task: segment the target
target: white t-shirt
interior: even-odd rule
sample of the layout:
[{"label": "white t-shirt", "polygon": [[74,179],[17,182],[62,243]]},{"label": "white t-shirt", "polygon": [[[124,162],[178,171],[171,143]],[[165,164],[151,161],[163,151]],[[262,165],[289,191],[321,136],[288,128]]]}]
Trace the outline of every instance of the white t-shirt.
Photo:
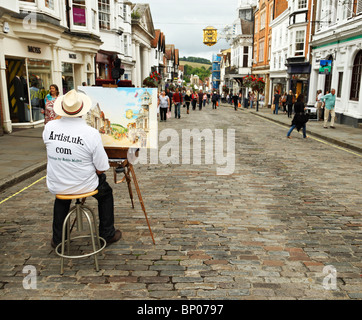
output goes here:
[{"label": "white t-shirt", "polygon": [[53,120],[46,124],[43,133],[43,139],[46,146],[48,158],[47,169],[47,185],[50,192],[54,194],[79,194],[94,191],[97,187],[99,182],[96,170],[101,171],[105,171],[109,169],[109,165],[108,158],[103,146],[100,134],[97,130],[87,125],[85,121],[81,118],[68,118],[64,117],[59,120]]}]

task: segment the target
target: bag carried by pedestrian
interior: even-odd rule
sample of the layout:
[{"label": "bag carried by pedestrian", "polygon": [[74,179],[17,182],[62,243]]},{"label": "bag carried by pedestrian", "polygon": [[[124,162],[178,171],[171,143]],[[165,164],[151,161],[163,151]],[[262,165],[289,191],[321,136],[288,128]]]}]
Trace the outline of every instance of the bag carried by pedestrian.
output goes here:
[{"label": "bag carried by pedestrian", "polygon": [[171,112],[168,108],[168,110],[166,114],[166,118],[169,119],[171,118]]},{"label": "bag carried by pedestrian", "polygon": [[275,109],[275,104],[272,104],[271,106],[271,110],[274,111]]}]

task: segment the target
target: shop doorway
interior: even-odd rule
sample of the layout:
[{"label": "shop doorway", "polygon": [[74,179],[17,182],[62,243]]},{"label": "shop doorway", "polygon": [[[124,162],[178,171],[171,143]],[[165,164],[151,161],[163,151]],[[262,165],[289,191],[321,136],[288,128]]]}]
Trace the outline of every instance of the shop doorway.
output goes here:
[{"label": "shop doorway", "polygon": [[13,58],[5,58],[6,68],[6,76],[7,82],[10,117],[12,123],[22,123],[43,121],[44,119],[45,96],[49,93],[49,87],[51,83],[51,62],[45,60]]},{"label": "shop doorway", "polygon": [[296,96],[297,97],[301,94],[303,94],[304,98],[304,103],[307,103],[308,99],[308,81],[300,80],[291,80],[291,89]]}]

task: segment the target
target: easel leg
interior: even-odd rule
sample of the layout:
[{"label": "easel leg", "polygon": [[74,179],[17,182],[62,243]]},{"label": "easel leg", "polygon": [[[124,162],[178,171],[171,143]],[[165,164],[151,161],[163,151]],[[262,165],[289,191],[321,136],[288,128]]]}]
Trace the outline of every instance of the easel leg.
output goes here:
[{"label": "easel leg", "polygon": [[125,176],[127,183],[129,191],[130,198],[131,200],[133,210],[135,208],[134,205],[133,194],[132,190],[131,181],[129,170],[129,168],[126,168],[124,173],[125,175]]},{"label": "easel leg", "polygon": [[133,167],[134,166],[130,163],[128,163],[127,166],[132,175],[132,176],[135,186],[138,196],[142,209],[145,215],[145,216],[148,226],[152,239],[154,245],[155,243],[155,242],[152,231],[150,226],[145,208],[141,194],[136,177]]}]

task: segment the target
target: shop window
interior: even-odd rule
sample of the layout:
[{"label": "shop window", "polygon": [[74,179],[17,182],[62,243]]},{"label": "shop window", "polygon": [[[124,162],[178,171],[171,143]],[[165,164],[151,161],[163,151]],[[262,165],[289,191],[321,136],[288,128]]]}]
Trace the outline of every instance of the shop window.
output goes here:
[{"label": "shop window", "polygon": [[249,57],[248,55],[249,51],[249,47],[248,46],[244,46],[243,64],[243,67],[248,67],[248,61]]},{"label": "shop window", "polygon": [[359,101],[359,93],[361,84],[362,68],[362,50],[360,50],[355,57],[352,72],[352,79],[351,83],[350,100],[357,101]]},{"label": "shop window", "polygon": [[69,63],[62,63],[62,80],[63,90],[63,94],[65,94],[69,91],[73,89],[74,89],[74,79],[73,64]]},{"label": "shop window", "polygon": [[76,26],[86,26],[86,1],[84,0],[73,0],[73,24]]}]

